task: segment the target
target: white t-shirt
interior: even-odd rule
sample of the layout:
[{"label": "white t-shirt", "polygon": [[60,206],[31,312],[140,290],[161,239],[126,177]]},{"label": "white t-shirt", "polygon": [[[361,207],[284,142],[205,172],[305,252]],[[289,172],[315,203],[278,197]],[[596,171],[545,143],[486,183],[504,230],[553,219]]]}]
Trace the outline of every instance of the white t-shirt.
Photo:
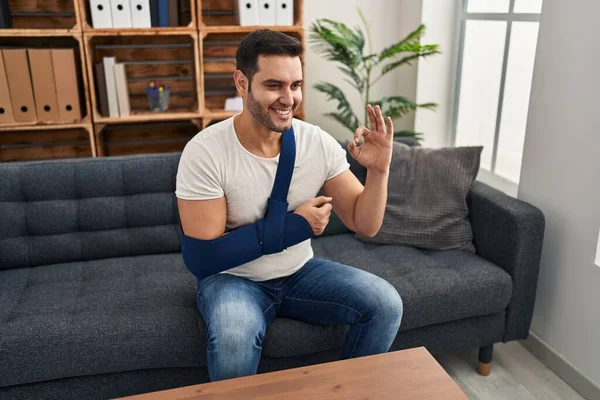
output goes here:
[{"label": "white t-shirt", "polygon": [[[232,117],[200,131],[185,145],[178,167],[175,193],[178,198],[192,200],[202,200],[219,198],[225,195],[227,203],[227,230],[252,223],[264,217],[268,199],[271,193],[278,164],[279,155],[273,158],[264,158],[253,154],[243,147],[236,134]],[[293,125],[296,142],[296,156],[293,176],[288,194],[288,211],[292,211],[310,199],[316,197],[325,181],[337,176],[349,168],[345,151],[335,139],[319,127],[294,118]],[[297,271],[314,255],[309,239],[278,253],[264,256],[225,272],[257,281],[267,280],[290,275]]]}]

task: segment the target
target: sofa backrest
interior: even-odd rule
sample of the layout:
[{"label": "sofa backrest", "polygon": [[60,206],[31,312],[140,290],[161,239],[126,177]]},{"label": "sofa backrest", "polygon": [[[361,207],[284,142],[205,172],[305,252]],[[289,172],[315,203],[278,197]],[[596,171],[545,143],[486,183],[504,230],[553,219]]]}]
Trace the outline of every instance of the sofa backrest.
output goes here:
[{"label": "sofa backrest", "polygon": [[[32,162],[0,163],[0,270],[106,258],[175,252],[180,252],[180,226],[175,191],[176,173],[181,153],[118,157],[73,159]],[[333,212],[323,236],[350,232]],[[352,171],[364,185],[366,177],[366,169],[347,154]],[[410,145],[418,144],[410,139],[396,139]]]},{"label": "sofa backrest", "polygon": [[176,198],[174,194],[176,174],[180,153],[169,154],[9,163],[0,163],[0,270],[96,259],[180,251],[178,216]]}]

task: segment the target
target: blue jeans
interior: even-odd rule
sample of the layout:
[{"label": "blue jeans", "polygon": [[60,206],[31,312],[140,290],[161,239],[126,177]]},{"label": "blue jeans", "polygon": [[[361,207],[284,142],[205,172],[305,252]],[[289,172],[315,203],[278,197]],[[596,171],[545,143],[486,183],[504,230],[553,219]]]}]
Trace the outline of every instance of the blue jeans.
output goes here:
[{"label": "blue jeans", "polygon": [[341,350],[341,359],[357,357],[387,352],[398,332],[403,312],[402,301],[396,289],[385,280],[365,271],[338,263],[321,259],[311,259],[296,273],[286,277],[259,282],[227,274],[217,274],[199,281],[197,287],[197,306],[207,326],[207,358],[209,377],[214,381],[256,374],[259,363],[267,325],[278,316],[304,321],[311,324],[324,325],[344,323],[350,326]]}]

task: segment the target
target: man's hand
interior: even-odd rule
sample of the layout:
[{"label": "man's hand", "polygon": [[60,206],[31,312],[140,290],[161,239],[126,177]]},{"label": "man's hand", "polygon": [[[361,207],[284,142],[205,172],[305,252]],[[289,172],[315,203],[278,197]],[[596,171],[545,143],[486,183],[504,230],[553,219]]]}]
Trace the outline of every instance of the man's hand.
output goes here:
[{"label": "man's hand", "polygon": [[309,200],[297,208],[294,213],[298,214],[307,220],[316,236],[322,234],[328,224],[332,208],[331,202],[333,198],[321,196]]},{"label": "man's hand", "polygon": [[[354,159],[369,170],[385,173],[389,171],[392,156],[393,140],[393,126],[391,118],[388,116],[385,121],[381,109],[377,105],[374,110],[371,105],[367,105],[367,110],[369,121],[369,128],[362,126],[357,129],[354,135],[354,140],[348,144],[348,150]],[[357,144],[362,136],[365,142],[359,147]]]}]

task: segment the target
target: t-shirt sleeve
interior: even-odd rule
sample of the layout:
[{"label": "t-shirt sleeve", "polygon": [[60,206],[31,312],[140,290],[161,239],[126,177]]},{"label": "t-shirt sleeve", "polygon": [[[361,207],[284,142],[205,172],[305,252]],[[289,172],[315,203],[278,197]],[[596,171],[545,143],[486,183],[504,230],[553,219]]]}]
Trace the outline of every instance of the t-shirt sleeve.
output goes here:
[{"label": "t-shirt sleeve", "polygon": [[339,175],[348,169],[349,169],[350,165],[347,160],[346,151],[336,139],[326,132],[319,128],[319,132],[321,139],[325,159],[327,167],[327,174],[326,181]]},{"label": "t-shirt sleeve", "polygon": [[222,182],[221,166],[217,152],[210,150],[208,145],[202,142],[190,141],[186,145],[183,151],[179,162],[176,180],[176,197],[188,200],[207,200],[219,198],[225,195]]}]

